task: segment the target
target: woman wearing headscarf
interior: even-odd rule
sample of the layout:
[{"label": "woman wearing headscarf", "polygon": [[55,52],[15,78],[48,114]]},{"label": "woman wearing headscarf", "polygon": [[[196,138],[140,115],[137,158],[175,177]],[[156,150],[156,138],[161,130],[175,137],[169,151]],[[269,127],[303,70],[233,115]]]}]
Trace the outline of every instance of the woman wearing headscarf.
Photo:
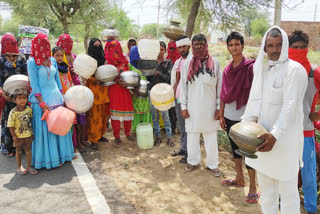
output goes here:
[{"label": "woman wearing headscarf", "polygon": [[[74,72],[73,67],[73,63],[76,58],[75,54],[71,52],[73,47],[73,41],[69,34],[61,34],[57,42],[56,46],[61,48],[63,50],[63,54],[62,58],[63,62],[58,64],[59,73],[64,93],[73,85],[81,85],[78,75]],[[73,133],[72,137],[74,146],[80,148],[78,149],[83,149],[85,145],[89,146],[88,143],[84,141],[86,130],[86,113],[77,114],[77,118],[74,127],[77,129],[73,129]],[[54,56],[54,53],[51,54]]]},{"label": "woman wearing headscarf", "polygon": [[[132,132],[135,132],[138,124],[142,122],[144,122],[151,123],[152,119],[151,115],[150,110],[149,100],[148,97],[142,98],[143,97],[138,97],[134,95],[132,98],[133,105],[134,109],[134,118],[132,122],[132,129],[131,127]],[[136,69],[137,64],[137,60],[141,59],[140,58],[137,45],[131,48],[130,55],[130,62],[129,66],[130,70],[137,72],[140,76],[141,80],[146,80],[146,76],[142,76],[141,70]]]},{"label": "woman wearing headscarf", "polygon": [[[103,86],[101,82],[97,80],[92,76],[86,82],[87,87],[91,89],[94,95],[94,102],[93,106],[90,110],[87,115],[88,129],[88,139],[91,143],[92,149],[98,150],[98,141],[109,142],[106,138],[103,137],[106,131],[109,107],[109,103],[108,88],[107,86]],[[93,38],[89,43],[88,51],[88,55],[94,58],[98,62],[98,67],[104,65],[105,61],[104,54],[101,41],[97,38]]]},{"label": "woman wearing headscarf", "polygon": [[[166,58],[167,59],[171,60],[172,64],[173,65],[181,56],[176,45],[176,42],[174,41],[170,41],[168,44],[168,54]],[[175,133],[177,118],[175,107],[175,106],[169,109],[169,115],[171,124],[172,134],[174,135]]]},{"label": "woman wearing headscarf", "polygon": [[[115,138],[115,143],[119,144],[123,143],[120,137],[120,120],[122,119],[124,122],[124,126],[125,134],[128,140],[134,140],[130,135],[131,124],[134,117],[134,112],[131,95],[129,90],[125,88],[125,86],[118,76],[116,79],[116,84],[109,87],[110,105],[111,123],[113,130],[113,134]],[[111,40],[113,41],[108,41],[105,47],[105,51],[106,55],[105,57],[108,64],[114,65],[118,70],[119,76],[121,72],[129,70],[128,62],[126,58],[123,53],[120,43],[115,40]]]},{"label": "woman wearing headscarf", "polygon": [[50,44],[47,36],[43,34],[39,34],[32,40],[31,57],[28,61],[28,71],[30,83],[32,90],[29,100],[33,111],[32,126],[34,130],[34,141],[32,145],[32,165],[34,165],[36,169],[45,168],[49,169],[61,166],[66,161],[71,161],[74,156],[74,148],[72,142],[72,137],[70,132],[64,136],[60,136],[49,132],[46,121],[41,119],[43,114],[46,110],[50,111],[64,105],[64,99],[62,95],[62,87],[58,71],[57,62],[51,55],[50,48]]},{"label": "woman wearing headscarf", "polygon": [[180,58],[181,56],[176,45],[176,42],[174,41],[170,41],[168,44],[168,54],[166,58],[166,59],[170,59],[172,62],[172,64],[174,64],[176,60]]},{"label": "woman wearing headscarf", "polygon": [[[0,88],[1,92],[4,83],[9,77],[16,74],[20,74],[27,75],[27,71],[26,60],[19,56],[19,52],[17,43],[14,37],[10,34],[6,34],[6,35],[2,37],[1,43],[2,49],[1,48],[0,67]],[[13,146],[13,140],[9,129],[7,126],[8,117],[10,112],[16,105],[13,101],[9,96],[9,94],[2,92],[2,96],[6,101],[4,105],[2,110],[1,127],[1,144],[2,152],[8,156],[14,156],[15,152],[15,148]]]}]

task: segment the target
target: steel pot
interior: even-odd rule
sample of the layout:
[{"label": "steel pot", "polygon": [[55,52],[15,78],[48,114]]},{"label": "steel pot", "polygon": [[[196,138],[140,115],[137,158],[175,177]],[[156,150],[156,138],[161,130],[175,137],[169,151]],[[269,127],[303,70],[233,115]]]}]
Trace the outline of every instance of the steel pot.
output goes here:
[{"label": "steel pot", "polygon": [[114,80],[118,74],[117,68],[115,66],[107,64],[108,65],[103,65],[98,67],[97,70],[95,74],[95,78],[100,81],[104,83],[103,85],[105,86],[109,86],[115,83]]},{"label": "steel pot", "polygon": [[134,89],[134,87],[138,86],[140,82],[140,76],[137,72],[133,71],[125,71],[120,74],[120,78],[125,84],[128,89]]},{"label": "steel pot", "polygon": [[184,35],[184,30],[181,26],[180,28],[180,22],[174,21],[170,21],[170,24],[164,28],[163,33],[165,36],[171,40],[175,40],[179,38],[180,36]]},{"label": "steel pot", "polygon": [[12,95],[15,90],[20,89],[25,89],[29,91],[30,91],[30,87],[28,82],[29,80],[28,76],[20,74],[16,74],[9,77],[4,83],[3,87],[3,91],[7,92],[10,95]]},{"label": "steel pot", "polygon": [[148,96],[148,89],[147,87],[150,82],[146,80],[140,80],[140,84],[136,87],[135,86],[134,93],[139,97],[144,98]]},{"label": "steel pot", "polygon": [[264,127],[257,123],[247,121],[243,121],[232,126],[229,133],[230,138],[234,141],[239,148],[239,149],[235,151],[239,155],[254,159],[258,157],[255,155],[256,149],[258,146],[264,142],[264,139],[258,139],[257,137],[267,132],[268,132]]},{"label": "steel pot", "polygon": [[147,60],[139,59],[141,60],[137,60],[137,69],[139,69],[142,73],[143,76],[149,76],[154,75],[155,70],[159,65],[158,61],[156,60]]}]

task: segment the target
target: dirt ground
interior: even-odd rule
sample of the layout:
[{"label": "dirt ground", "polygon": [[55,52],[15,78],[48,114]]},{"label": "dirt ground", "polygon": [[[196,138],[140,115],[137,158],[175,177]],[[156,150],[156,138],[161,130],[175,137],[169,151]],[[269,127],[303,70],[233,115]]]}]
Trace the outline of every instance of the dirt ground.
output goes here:
[{"label": "dirt ground", "polygon": [[109,143],[99,143],[99,155],[102,160],[101,170],[113,178],[116,185],[125,195],[128,201],[134,205],[138,213],[149,214],[210,214],[214,213],[221,214],[262,214],[259,204],[249,204],[245,201],[245,197],[248,192],[248,176],[245,172],[246,185],[244,188],[234,187],[225,187],[220,184],[224,178],[231,178],[235,176],[234,167],[231,154],[223,150],[219,151],[219,156],[220,168],[223,172],[223,176],[219,178],[214,177],[206,168],[204,146],[201,144],[202,156],[202,161],[201,168],[192,172],[185,172],[184,167],[187,165],[179,163],[180,157],[171,157],[170,153],[175,149],[180,149],[179,138],[179,134],[174,135],[174,140],[176,144],[175,148],[168,147],[165,143],[165,134],[162,135],[163,142],[159,147],[155,147],[149,150],[140,150],[137,146],[136,142],[129,142],[122,136],[124,143],[121,145],[116,145],[113,141],[112,133],[108,132],[105,136],[109,139]]}]

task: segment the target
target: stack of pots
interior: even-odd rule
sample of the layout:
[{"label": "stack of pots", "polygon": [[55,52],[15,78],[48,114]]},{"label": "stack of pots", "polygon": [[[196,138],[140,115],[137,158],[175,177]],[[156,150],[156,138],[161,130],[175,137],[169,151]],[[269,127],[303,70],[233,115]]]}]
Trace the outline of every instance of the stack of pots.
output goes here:
[{"label": "stack of pots", "polygon": [[153,75],[155,70],[158,66],[157,58],[160,50],[160,45],[159,40],[143,39],[139,42],[138,48],[140,57],[140,60],[137,61],[137,67],[142,73],[142,75],[147,76]]}]

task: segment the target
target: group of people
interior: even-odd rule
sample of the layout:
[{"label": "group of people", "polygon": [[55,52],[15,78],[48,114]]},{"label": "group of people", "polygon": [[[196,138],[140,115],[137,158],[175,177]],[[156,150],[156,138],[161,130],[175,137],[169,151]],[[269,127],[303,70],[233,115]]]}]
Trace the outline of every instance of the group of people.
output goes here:
[{"label": "group of people", "polygon": [[[218,166],[217,127],[218,123],[229,134],[231,126],[242,121],[251,121],[261,124],[269,132],[257,137],[265,140],[257,149],[257,159],[245,158],[246,166],[250,181],[248,194],[245,200],[249,203],[257,203],[259,199],[263,213],[272,214],[278,213],[280,201],[280,213],[300,213],[300,201],[302,202],[307,213],[317,213],[317,190],[315,138],[314,122],[320,120],[320,114],[315,111],[315,104],[319,103],[318,98],[320,84],[320,67],[311,64],[308,59],[308,51],[309,37],[304,31],[296,30],[288,36],[279,26],[272,26],[264,36],[258,56],[255,60],[246,59],[243,54],[244,46],[244,38],[239,32],[231,32],[227,38],[227,48],[233,60],[221,71],[219,61],[209,55],[206,37],[202,34],[194,35],[191,42],[188,38],[179,38],[176,43],[181,56],[175,63],[171,72],[171,83],[174,89],[176,97],[176,109],[181,137],[181,149],[171,155],[183,155],[182,163],[186,160],[187,165],[185,169],[188,173],[200,167],[201,157],[199,137],[202,132],[206,153],[207,169],[211,171],[212,175],[219,177],[222,173]],[[239,148],[233,140],[229,137],[235,165],[236,179],[222,179],[222,185],[234,187],[245,187],[245,182],[242,167],[242,161],[243,157],[236,152]],[[298,186],[298,180],[299,168],[301,168],[302,188],[304,195],[303,199],[299,197]],[[257,192],[256,173],[259,186],[261,192]],[[192,46],[192,53],[188,52]]]},{"label": "group of people", "polygon": [[[28,90],[18,90],[10,95],[3,91],[0,105],[2,109],[1,128],[1,151],[11,157],[16,153],[19,174],[38,174],[36,169],[45,168],[49,169],[60,166],[65,162],[76,158],[74,148],[87,148],[98,149],[98,141],[108,141],[104,136],[110,118],[115,144],[124,143],[120,137],[120,125],[123,120],[125,137],[130,141],[135,141],[134,134],[139,123],[143,122],[152,123],[155,135],[154,145],[161,145],[161,120],[166,133],[168,146],[175,146],[172,137],[178,124],[180,135],[180,149],[173,152],[171,156],[182,156],[179,162],[186,164],[185,171],[190,172],[199,168],[201,163],[200,134],[203,134],[207,168],[213,176],[220,177],[217,135],[218,125],[229,134],[231,126],[242,121],[252,121],[260,124],[269,131],[258,137],[264,139],[264,143],[257,147],[257,159],[245,158],[250,183],[246,202],[257,203],[259,199],[263,213],[278,213],[279,205],[282,213],[300,213],[300,200],[298,190],[298,172],[301,167],[304,197],[304,207],[308,213],[315,213],[317,209],[316,163],[314,122],[320,120],[320,115],[314,110],[320,86],[320,68],[311,64],[307,58],[309,38],[307,34],[299,30],[292,32],[289,36],[279,27],[273,26],[265,34],[256,60],[246,59],[243,54],[244,46],[244,38],[239,32],[231,32],[227,38],[227,48],[233,60],[222,71],[218,60],[209,54],[207,38],[202,34],[194,35],[191,40],[186,36],[181,36],[175,41],[170,41],[167,48],[165,43],[161,42],[157,61],[159,65],[152,75],[145,76],[136,68],[140,57],[136,39],[128,40],[128,54],[124,54],[120,44],[115,37],[108,37],[104,49],[101,40],[94,38],[90,40],[87,54],[95,59],[98,65],[110,64],[116,67],[119,73],[130,70],[136,71],[144,79],[149,80],[148,91],[158,83],[168,83],[173,87],[175,98],[174,107],[166,111],[158,111],[150,101],[150,95],[145,98],[134,96],[117,75],[114,85],[106,86],[92,76],[88,79],[81,78],[73,71],[73,65],[76,55],[71,52],[73,44],[71,37],[66,34],[60,36],[56,47],[51,49],[47,35],[39,34],[32,40],[32,57],[27,61],[20,56],[15,38],[10,35],[4,36],[1,42],[2,47],[0,61],[0,88],[11,75],[18,74],[28,75],[32,92],[27,100]],[[74,126],[66,136],[59,136],[49,132],[46,122],[41,120],[43,113],[64,105],[63,95],[72,85],[84,85],[91,89],[94,95],[93,107],[85,114],[77,114]],[[242,164],[243,157],[236,152],[239,146],[229,137],[235,165],[236,179],[222,179],[222,185],[236,187],[245,186]],[[26,153],[27,169],[21,166],[21,153],[23,145]],[[257,191],[256,172],[257,178],[261,193]]]}]

